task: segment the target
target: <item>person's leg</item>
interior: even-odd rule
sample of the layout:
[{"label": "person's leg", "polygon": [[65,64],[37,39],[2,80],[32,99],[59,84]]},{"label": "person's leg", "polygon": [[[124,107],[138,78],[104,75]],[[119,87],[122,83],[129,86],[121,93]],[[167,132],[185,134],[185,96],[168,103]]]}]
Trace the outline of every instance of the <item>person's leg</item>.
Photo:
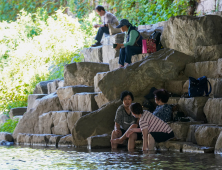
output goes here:
[{"label": "person's leg", "polygon": [[96,41],[97,39],[97,43],[100,43],[103,35],[103,33],[109,34],[109,30],[108,27],[100,27],[95,38]]},{"label": "person's leg", "polygon": [[138,54],[142,54],[142,47],[132,46],[126,46],[125,49],[125,62],[129,64],[131,64],[131,60],[132,56]]},{"label": "person's leg", "polygon": [[148,150],[154,150],[155,145],[155,141],[151,134],[148,134]]},{"label": "person's leg", "polygon": [[121,48],[120,51],[119,57],[119,61],[120,67],[123,66],[124,66],[125,56],[125,48]]},{"label": "person's leg", "polygon": [[129,138],[128,143],[128,149],[129,151],[135,148],[135,142],[137,139],[137,133],[132,133]]},{"label": "person's leg", "polygon": [[[121,134],[118,134],[114,131],[116,130],[113,130],[111,136],[111,140],[114,139],[118,138],[122,136],[122,132]],[[112,143],[111,141],[111,145],[112,149],[116,149],[118,145],[117,143]]]}]

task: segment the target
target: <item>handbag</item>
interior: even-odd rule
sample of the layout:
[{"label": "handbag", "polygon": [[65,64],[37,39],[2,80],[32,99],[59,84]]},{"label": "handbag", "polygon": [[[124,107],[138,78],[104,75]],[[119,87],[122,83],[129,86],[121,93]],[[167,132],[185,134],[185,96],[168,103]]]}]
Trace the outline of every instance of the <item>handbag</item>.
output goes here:
[{"label": "handbag", "polygon": [[143,39],[142,42],[142,53],[145,54],[147,53],[147,44],[146,39]]}]

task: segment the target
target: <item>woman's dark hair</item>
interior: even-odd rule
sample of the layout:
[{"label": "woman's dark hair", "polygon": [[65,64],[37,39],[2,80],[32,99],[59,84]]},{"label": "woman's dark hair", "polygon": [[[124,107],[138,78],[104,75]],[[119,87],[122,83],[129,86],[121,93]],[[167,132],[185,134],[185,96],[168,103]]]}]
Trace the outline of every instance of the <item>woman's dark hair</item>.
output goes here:
[{"label": "woman's dark hair", "polygon": [[123,91],[121,94],[120,98],[123,102],[123,100],[126,96],[130,95],[130,96],[133,102],[134,98],[134,97],[132,93],[128,91]]},{"label": "woman's dark hair", "polygon": [[100,5],[99,5],[94,9],[100,12],[101,10],[105,11],[104,7]]},{"label": "woman's dark hair", "polygon": [[161,100],[163,103],[167,103],[169,99],[169,93],[164,89],[160,89],[153,92],[153,93],[155,96],[157,100]]},{"label": "woman's dark hair", "polygon": [[130,105],[130,109],[132,113],[138,115],[143,113],[143,109],[141,104],[139,103],[133,103]]}]

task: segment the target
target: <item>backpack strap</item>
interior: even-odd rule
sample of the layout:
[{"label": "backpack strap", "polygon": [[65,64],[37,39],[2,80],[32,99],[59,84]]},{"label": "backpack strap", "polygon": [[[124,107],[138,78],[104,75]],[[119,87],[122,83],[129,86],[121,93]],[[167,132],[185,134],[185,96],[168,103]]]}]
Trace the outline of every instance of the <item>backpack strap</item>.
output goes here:
[{"label": "backpack strap", "polygon": [[210,92],[211,94],[212,88],[211,84],[207,79],[208,84],[209,82],[210,87],[210,91],[208,93],[208,86],[207,89],[204,91],[206,92],[206,96],[209,96]]}]

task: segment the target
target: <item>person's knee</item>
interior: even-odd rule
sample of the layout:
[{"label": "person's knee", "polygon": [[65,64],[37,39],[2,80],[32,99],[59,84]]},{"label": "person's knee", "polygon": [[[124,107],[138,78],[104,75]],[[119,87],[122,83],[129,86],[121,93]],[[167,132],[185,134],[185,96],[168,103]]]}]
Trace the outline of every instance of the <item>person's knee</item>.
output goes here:
[{"label": "person's knee", "polygon": [[137,133],[132,133],[129,137],[130,141],[131,139],[136,140],[137,138]]}]

